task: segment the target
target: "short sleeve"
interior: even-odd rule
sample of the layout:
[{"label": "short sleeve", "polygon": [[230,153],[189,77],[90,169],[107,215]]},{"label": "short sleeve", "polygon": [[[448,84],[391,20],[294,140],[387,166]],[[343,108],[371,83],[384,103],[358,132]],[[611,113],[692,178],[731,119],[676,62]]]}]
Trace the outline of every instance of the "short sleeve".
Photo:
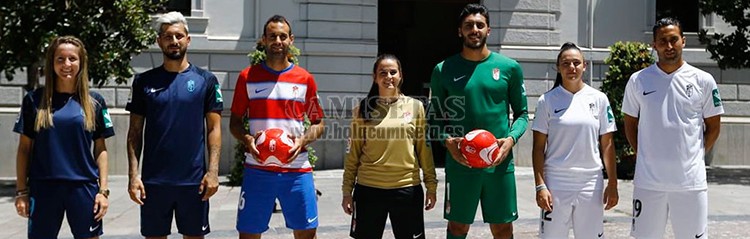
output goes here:
[{"label": "short sleeve", "polygon": [[93,96],[97,103],[95,105],[95,120],[96,124],[95,129],[93,133],[93,139],[95,140],[101,138],[109,138],[115,134],[112,120],[106,103],[104,98],[97,94]]},{"label": "short sleeve", "polygon": [[146,111],[145,98],[145,93],[143,89],[141,84],[142,74],[137,74],[134,79],[130,90],[130,94],[128,98],[128,102],[125,109],[130,112],[140,115],[145,115]]},{"label": "short sleeve", "polygon": [[548,108],[546,104],[545,95],[542,95],[538,100],[536,108],[535,115],[532,125],[532,130],[539,132],[543,134],[548,134],[549,120],[549,115]]},{"label": "short sleeve", "polygon": [[324,113],[322,108],[317,90],[317,86],[314,79],[312,75],[309,75],[308,77],[306,97],[305,98],[305,111],[308,118],[312,123],[317,123],[321,121],[324,117]]},{"label": "short sleeve", "polygon": [[206,72],[205,76],[206,78],[206,87],[204,107],[204,114],[209,112],[214,111],[214,112],[219,111],[219,112],[223,110],[223,96],[221,91],[221,87],[215,75],[210,73],[211,72]]},{"label": "short sleeve", "polygon": [[599,107],[600,110],[599,115],[600,126],[599,129],[599,134],[602,135],[612,132],[616,131],[616,125],[614,115],[611,106],[607,97],[602,93],[599,98],[600,104],[604,107]]},{"label": "short sleeve", "polygon": [[723,114],[724,112],[722,101],[717,85],[713,77],[709,74],[705,74],[703,77],[704,82],[703,91],[704,99],[702,112],[703,118],[707,118],[718,115]]},{"label": "short sleeve", "polygon": [[34,130],[36,115],[37,111],[33,96],[33,92],[29,92],[24,98],[22,104],[21,110],[18,115],[13,129],[14,132],[25,135],[32,139],[34,139],[36,135],[36,131]]},{"label": "short sleeve", "polygon": [[239,116],[244,116],[248,110],[249,100],[247,90],[247,79],[250,71],[250,67],[248,67],[239,74],[235,87],[231,106],[231,110],[232,114]]},{"label": "short sleeve", "polygon": [[637,79],[637,74],[633,74],[626,85],[626,86],[622,102],[622,107],[621,111],[626,114],[632,117],[639,118],[640,107],[637,96],[638,89],[637,85],[636,77]]}]

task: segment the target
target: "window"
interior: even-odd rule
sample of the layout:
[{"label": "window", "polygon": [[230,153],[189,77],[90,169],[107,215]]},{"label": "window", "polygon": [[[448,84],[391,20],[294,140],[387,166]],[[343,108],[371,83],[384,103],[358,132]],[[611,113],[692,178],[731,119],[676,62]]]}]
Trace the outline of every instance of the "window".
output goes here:
[{"label": "window", "polygon": [[700,18],[698,6],[698,0],[656,0],[656,21],[664,17],[671,17],[675,18],[681,22],[683,32],[697,32],[700,30],[699,25],[699,18]]},{"label": "window", "polygon": [[181,13],[185,16],[191,16],[191,0],[165,0],[167,1],[159,0],[151,0],[154,2],[165,2],[153,13],[164,13],[174,11],[180,12]]}]

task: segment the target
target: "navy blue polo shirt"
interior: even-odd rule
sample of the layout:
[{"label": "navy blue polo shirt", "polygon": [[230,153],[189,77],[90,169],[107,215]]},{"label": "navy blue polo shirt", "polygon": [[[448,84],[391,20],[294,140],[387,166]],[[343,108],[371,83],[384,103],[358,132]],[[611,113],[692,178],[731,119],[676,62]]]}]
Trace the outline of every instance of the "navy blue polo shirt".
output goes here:
[{"label": "navy blue polo shirt", "polygon": [[143,116],[145,120],[145,127],[142,159],[142,179],[144,183],[164,185],[199,185],[206,170],[206,155],[205,122],[206,114],[212,111],[221,111],[223,107],[223,100],[219,83],[213,74],[191,64],[187,69],[181,72],[168,72],[161,66],[150,70],[136,76],[132,84],[131,97],[126,107],[131,113]]},{"label": "navy blue polo shirt", "polygon": [[107,109],[106,103],[102,96],[94,92],[90,92],[95,108],[95,131],[86,131],[84,124],[84,113],[79,99],[73,94],[55,92],[52,97],[53,127],[42,129],[38,132],[34,131],[37,114],[44,92],[44,87],[27,94],[24,98],[21,111],[14,127],[13,131],[27,136],[33,140],[32,151],[29,164],[29,180],[55,180],[96,181],[99,177],[99,170],[93,152],[93,140],[110,137],[114,135],[113,125]]}]

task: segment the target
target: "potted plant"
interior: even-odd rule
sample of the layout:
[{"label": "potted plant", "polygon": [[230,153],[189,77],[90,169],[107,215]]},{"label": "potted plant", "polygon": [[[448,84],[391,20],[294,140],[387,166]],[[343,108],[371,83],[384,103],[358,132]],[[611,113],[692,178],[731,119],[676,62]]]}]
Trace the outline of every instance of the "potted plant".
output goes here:
[{"label": "potted plant", "polygon": [[649,45],[641,42],[617,42],[609,48],[611,53],[604,61],[609,67],[600,90],[608,96],[615,117],[616,125],[618,130],[614,134],[614,140],[616,151],[617,167],[618,177],[622,179],[632,179],[634,174],[636,159],[634,149],[629,145],[624,132],[624,123],[623,114],[621,111],[623,97],[626,85],[631,75],[636,72],[653,64],[655,60]]}]

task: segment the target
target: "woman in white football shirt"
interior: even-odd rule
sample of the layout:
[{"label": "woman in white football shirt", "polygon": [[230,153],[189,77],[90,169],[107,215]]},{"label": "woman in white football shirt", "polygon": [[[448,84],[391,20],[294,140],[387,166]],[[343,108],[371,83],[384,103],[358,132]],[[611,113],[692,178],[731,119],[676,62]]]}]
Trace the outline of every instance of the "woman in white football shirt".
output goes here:
[{"label": "woman in white football shirt", "polygon": [[[540,221],[540,237],[545,238],[567,238],[572,226],[575,238],[603,238],[603,210],[612,208],[618,203],[617,180],[613,140],[613,133],[616,129],[615,122],[608,99],[605,94],[587,85],[581,79],[587,65],[579,48],[574,43],[564,43],[557,57],[557,66],[558,72],[554,87],[539,98],[533,123],[533,150],[532,155],[536,189],[536,203],[541,208]],[[602,163],[602,155],[608,178],[607,185],[603,184]]]}]

